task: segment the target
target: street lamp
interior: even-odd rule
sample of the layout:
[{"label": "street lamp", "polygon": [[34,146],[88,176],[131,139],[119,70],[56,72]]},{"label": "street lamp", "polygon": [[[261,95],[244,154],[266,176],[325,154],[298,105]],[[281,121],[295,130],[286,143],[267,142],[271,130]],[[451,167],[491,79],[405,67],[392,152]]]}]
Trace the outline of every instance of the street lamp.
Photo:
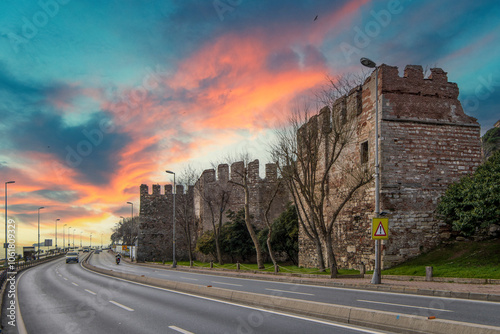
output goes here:
[{"label": "street lamp", "polygon": [[[133,204],[132,202],[128,202],[126,203],[131,205],[131,214],[132,224],[135,228],[134,220],[133,211]],[[138,238],[139,233],[137,236],[135,248],[136,263],[137,262],[138,254]]]},{"label": "street lamp", "polygon": [[38,210],[38,254],[37,258],[39,261],[40,253],[40,210],[45,208],[43,207],[39,207]]},{"label": "street lamp", "polygon": [[65,244],[65,226],[67,226],[67,224],[64,224],[63,227],[63,252],[64,252],[66,247]]},{"label": "street lamp", "polygon": [[73,241],[72,243],[73,247],[73,251],[75,247],[74,244],[75,234],[76,228],[73,228]]},{"label": "street lamp", "polygon": [[7,243],[7,227],[8,221],[7,223],[8,218],[6,217],[8,216],[7,211],[7,184],[11,184],[16,182],[14,181],[8,181],[6,182],[5,183],[5,247],[5,266],[7,266],[7,250],[8,252]]},{"label": "street lamp", "polygon": [[[378,69],[376,63],[369,59],[364,57],[359,60],[363,66],[370,68],[375,68],[376,79],[375,86],[375,94],[376,98],[375,107],[375,177],[375,217],[378,217],[380,213],[380,206],[379,191],[380,187],[379,158],[379,139],[378,108]],[[371,282],[373,284],[381,284],[381,261],[380,240],[376,238],[375,243],[375,266]]]},{"label": "street lamp", "polygon": [[81,231],[80,234],[80,248],[82,248],[82,232],[84,231]]},{"label": "street lamp", "polygon": [[68,230],[68,251],[69,251],[71,244],[71,239],[70,232],[71,234],[70,229],[73,227],[69,227]]},{"label": "street lamp", "polygon": [[89,248],[91,248],[92,234],[90,234],[90,241]]},{"label": "street lamp", "polygon": [[175,210],[176,188],[175,177],[175,173],[172,171],[166,170],[166,173],[171,174],[173,174],[174,178],[173,193],[173,261],[172,268],[176,268],[176,229]]},{"label": "street lamp", "polygon": [[55,222],[55,240],[56,238],[55,245],[55,249],[57,252],[57,222],[61,220],[60,219],[56,219]]}]

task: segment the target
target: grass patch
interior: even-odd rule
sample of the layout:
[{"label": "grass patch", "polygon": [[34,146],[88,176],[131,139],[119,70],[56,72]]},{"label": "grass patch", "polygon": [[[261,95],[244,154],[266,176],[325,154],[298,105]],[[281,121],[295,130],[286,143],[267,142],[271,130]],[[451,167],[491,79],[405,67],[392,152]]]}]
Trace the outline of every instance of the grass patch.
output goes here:
[{"label": "grass patch", "polygon": [[[292,265],[280,265],[280,273],[307,274],[330,275],[330,271],[328,268],[325,272],[321,272],[316,268],[305,268]],[[265,263],[265,269],[259,270],[256,264],[241,263],[240,266],[240,271],[253,271],[270,272],[274,272],[274,267],[272,263]],[[218,265],[220,264],[214,262],[213,266],[216,269],[229,269],[236,270],[238,265],[231,263],[227,263],[223,265]],[[355,275],[360,273],[359,270],[345,269],[339,269],[339,275]],[[199,267],[209,268],[211,263],[207,263],[198,261],[193,261],[194,267]],[[188,266],[190,265],[189,261],[179,261],[176,263],[180,266]],[[173,262],[165,262],[165,265],[171,265]],[[162,264],[162,262],[155,262],[158,264]]]},{"label": "grass patch", "polygon": [[398,275],[425,276],[425,266],[433,266],[433,277],[479,278],[492,279],[500,279],[500,239],[496,239],[479,242],[454,242],[450,244],[443,245],[429,252],[389,269],[381,271],[383,275]]}]

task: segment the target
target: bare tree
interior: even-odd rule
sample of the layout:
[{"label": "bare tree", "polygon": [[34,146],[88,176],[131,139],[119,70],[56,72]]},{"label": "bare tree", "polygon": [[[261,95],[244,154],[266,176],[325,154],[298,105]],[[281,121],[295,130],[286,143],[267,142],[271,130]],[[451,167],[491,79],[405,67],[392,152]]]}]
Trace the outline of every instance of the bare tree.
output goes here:
[{"label": "bare tree", "polygon": [[189,262],[193,260],[193,252],[195,244],[195,238],[197,222],[194,213],[194,203],[193,192],[195,183],[198,175],[197,171],[190,166],[187,166],[180,174],[178,180],[178,184],[184,185],[185,193],[183,194],[178,194],[177,198],[176,213],[176,221],[179,225],[186,245],[188,249]]},{"label": "bare tree", "polygon": [[123,220],[116,224],[112,231],[111,239],[113,243],[117,244],[121,243],[125,245],[132,245],[137,237],[138,235],[138,227],[136,223],[130,218],[126,218]]},{"label": "bare tree", "polygon": [[251,162],[248,153],[242,153],[239,159],[228,158],[232,161],[239,161],[232,165],[231,173],[235,176],[229,182],[242,189],[244,193],[244,202],[245,224],[250,235],[256,251],[257,263],[259,269],[265,269],[264,264],[262,250],[259,240],[252,223],[252,217],[250,214],[250,180],[251,176],[249,172],[249,165],[257,163],[258,165],[258,160]]},{"label": "bare tree", "polygon": [[[220,265],[224,264],[223,262],[220,237],[222,228],[223,216],[231,196],[233,185],[228,182],[228,180],[222,180],[220,179],[216,182],[208,189],[204,189],[205,180],[199,180],[195,185],[195,190],[202,200],[209,212],[215,241],[217,260]],[[212,163],[214,169],[219,165],[215,163]],[[202,173],[202,179],[204,176]]]},{"label": "bare tree", "polygon": [[271,194],[265,201],[267,203],[265,212],[264,216],[266,225],[268,228],[268,230],[266,242],[269,254],[274,266],[277,264],[275,258],[272,248],[271,240],[273,231],[272,223],[269,219],[269,213],[271,209],[273,203],[279,193],[283,191],[283,183],[281,178],[274,186],[274,188]]},{"label": "bare tree", "polygon": [[305,104],[292,112],[287,124],[276,130],[276,141],[272,143],[270,149],[291,192],[299,214],[299,222],[304,233],[315,244],[318,255],[318,268],[324,272],[323,246],[333,275],[337,273],[337,264],[333,248],[332,235],[335,224],[341,211],[352,198],[358,189],[372,180],[372,174],[369,166],[353,156],[357,149],[358,109],[349,107],[345,93],[351,91],[349,87],[357,78],[345,77],[329,78],[328,83],[317,95],[319,103],[325,106],[319,113],[310,118],[310,104]]}]

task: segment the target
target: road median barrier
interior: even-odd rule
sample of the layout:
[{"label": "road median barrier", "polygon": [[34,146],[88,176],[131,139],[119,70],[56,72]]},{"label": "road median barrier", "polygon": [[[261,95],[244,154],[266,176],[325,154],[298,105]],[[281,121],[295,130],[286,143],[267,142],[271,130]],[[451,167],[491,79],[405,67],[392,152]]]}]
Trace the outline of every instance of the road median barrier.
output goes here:
[{"label": "road median barrier", "polygon": [[251,293],[173,281],[141,275],[128,274],[96,267],[84,261],[83,266],[90,270],[106,275],[171,290],[232,302],[239,304],[254,306],[273,311],[279,311],[307,316],[372,328],[400,333],[429,334],[500,334],[500,327],[487,326],[439,319],[430,319],[420,316],[398,314],[396,313],[316,302],[306,301],[283,297]]}]

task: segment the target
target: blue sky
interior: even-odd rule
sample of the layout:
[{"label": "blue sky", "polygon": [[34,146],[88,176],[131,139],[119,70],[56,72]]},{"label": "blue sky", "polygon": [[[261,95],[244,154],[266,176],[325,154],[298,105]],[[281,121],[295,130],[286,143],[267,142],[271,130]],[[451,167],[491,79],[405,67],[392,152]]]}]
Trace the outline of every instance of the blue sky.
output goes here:
[{"label": "blue sky", "polygon": [[90,233],[107,235],[120,216],[129,214],[128,200],[139,206],[139,184],[172,182],[165,169],[181,170],[190,164],[201,170],[210,167],[210,162],[246,147],[262,163],[266,162],[265,144],[279,115],[289,108],[291,101],[310,92],[323,83],[327,75],[362,72],[359,57],[368,57],[380,64],[398,66],[401,72],[407,64],[421,65],[425,68],[442,67],[460,88],[460,99],[466,113],[478,119],[483,133],[499,120],[500,66],[497,59],[500,52],[500,4],[495,1],[320,1],[251,1],[247,0],[183,1],[140,0],[92,1],[54,0],[29,1],[6,0],[0,3],[0,109],[2,140],[0,144],[0,172],[4,181],[16,180],[9,187],[9,215],[19,222],[20,243],[30,244],[35,241],[36,208],[43,205],[43,235],[54,239],[53,222],[58,218],[89,237]]}]

